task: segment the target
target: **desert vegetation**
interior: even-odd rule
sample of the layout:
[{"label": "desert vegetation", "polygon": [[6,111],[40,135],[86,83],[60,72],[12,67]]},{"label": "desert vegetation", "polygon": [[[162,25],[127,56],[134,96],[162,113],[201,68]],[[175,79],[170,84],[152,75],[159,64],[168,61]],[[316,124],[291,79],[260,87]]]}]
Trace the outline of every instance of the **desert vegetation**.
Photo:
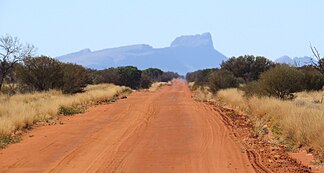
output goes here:
[{"label": "desert vegetation", "polygon": [[194,82],[194,88],[208,86],[211,92],[215,93],[221,89],[232,88],[239,88],[244,91],[246,96],[250,96],[254,95],[258,96],[275,97],[281,99],[294,99],[294,92],[305,91],[312,91],[321,90],[324,85],[324,76],[319,69],[320,69],[320,65],[315,64],[312,66],[294,67],[282,64],[276,64],[272,62],[264,57],[257,57],[250,55],[244,55],[246,56],[233,57],[222,63],[220,69],[206,69],[193,72],[187,74],[186,78],[188,82]]},{"label": "desert vegetation", "polygon": [[55,122],[59,114],[67,115],[81,113],[89,106],[100,103],[114,102],[120,94],[131,92],[134,89],[147,89],[151,87],[152,83],[155,83],[152,88],[157,88],[167,82],[179,77],[178,73],[168,72],[163,72],[162,70],[155,68],[140,70],[136,67],[130,66],[111,68],[101,70],[89,69],[77,64],[65,63],[59,61],[49,56],[33,56],[34,50],[34,46],[28,44],[24,45],[20,43],[20,39],[8,35],[0,37],[0,148],[4,147],[7,143],[17,142],[16,136],[21,130],[30,128],[34,124],[38,122]]},{"label": "desert vegetation", "polygon": [[254,132],[257,137],[261,137],[265,134],[272,133],[275,138],[274,142],[287,144],[288,149],[295,149],[301,147],[306,147],[309,151],[316,150],[323,154],[324,140],[323,129],[324,131],[324,104],[322,104],[322,100],[324,93],[323,91],[304,92],[296,93],[296,98],[292,100],[282,100],[272,97],[259,97],[253,96],[249,98],[245,97],[243,91],[236,89],[226,89],[218,92],[216,96],[229,106],[239,111],[243,111],[251,116],[252,121],[254,124]]},{"label": "desert vegetation", "polygon": [[40,56],[33,56],[35,48],[29,44],[21,44],[18,38],[7,35],[0,38],[0,92],[3,94],[7,94],[12,95],[18,93],[26,93],[38,91],[60,90],[65,94],[71,94],[83,92],[85,87],[89,84],[98,84],[111,83],[117,85],[129,87],[133,89],[149,88],[153,82],[167,82],[179,77],[178,73],[170,72],[165,72],[156,68],[150,68],[141,70],[133,66],[126,66],[114,68],[110,68],[101,70],[89,69],[80,65],[61,62],[51,57],[42,55]]},{"label": "desert vegetation", "polygon": [[[18,132],[24,129],[29,128],[34,124],[38,122],[44,122],[53,123],[56,121],[58,114],[71,114],[80,113],[84,111],[86,107],[99,103],[112,101],[121,94],[132,91],[127,87],[123,87],[110,84],[101,84],[99,85],[89,85],[85,88],[85,92],[72,95],[67,95],[58,90],[51,90],[47,91],[12,95],[14,96],[4,95],[0,95],[0,139],[7,139],[10,137],[14,138]],[[4,147],[5,143],[0,140],[0,146]]]},{"label": "desert vegetation", "polygon": [[155,82],[166,82],[170,81],[175,78],[177,78],[180,76],[176,73],[172,72],[163,72],[162,70],[155,68],[149,68],[141,71],[135,67],[131,66],[126,66],[124,67],[110,68],[102,70],[92,71],[90,75],[94,84],[108,83],[112,83],[117,85],[121,85],[129,87],[133,89],[145,89],[150,88],[151,84]]},{"label": "desert vegetation", "polygon": [[309,151],[313,150],[318,151],[323,157],[324,137],[322,133],[324,130],[324,111],[323,96],[324,76],[322,72],[322,66],[323,58],[319,58],[318,52],[314,49],[318,61],[309,66],[297,67],[274,63],[264,57],[255,57],[249,55],[231,58],[221,64],[221,69],[205,69],[186,74],[187,81],[192,82],[191,88],[195,90],[196,96],[200,100],[218,101],[222,104],[235,109],[240,112],[244,112],[249,115],[254,126],[254,132],[256,137],[262,137],[266,134],[271,134],[274,138],[273,143],[283,143],[287,145],[289,150],[305,146]]}]

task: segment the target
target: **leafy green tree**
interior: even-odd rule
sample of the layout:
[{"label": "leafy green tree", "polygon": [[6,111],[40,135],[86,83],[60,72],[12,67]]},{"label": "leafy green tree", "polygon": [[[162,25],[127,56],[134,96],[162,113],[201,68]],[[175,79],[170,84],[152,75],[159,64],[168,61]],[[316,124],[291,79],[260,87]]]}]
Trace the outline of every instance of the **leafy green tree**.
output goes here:
[{"label": "leafy green tree", "polygon": [[172,80],[180,77],[179,74],[172,72],[164,72],[161,76],[161,82],[168,82]]},{"label": "leafy green tree", "polygon": [[152,83],[152,82],[151,78],[147,76],[142,74],[140,82],[140,88],[146,89],[151,87]]},{"label": "leafy green tree", "polygon": [[142,71],[142,77],[146,76],[151,79],[152,82],[157,82],[161,80],[161,76],[163,73],[163,71],[157,68],[149,68]]},{"label": "leafy green tree", "polygon": [[195,86],[196,85],[200,86],[208,84],[209,80],[209,75],[214,72],[219,70],[220,69],[210,68],[212,69],[208,69],[198,70],[194,72],[188,73],[187,72],[186,79],[189,82],[195,82]]},{"label": "leafy green tree", "polygon": [[235,88],[239,86],[239,84],[238,80],[234,75],[234,74],[228,71],[224,70],[219,70],[214,72],[209,75],[209,80],[208,85],[210,89],[213,93],[215,93],[219,90],[222,89],[231,88]]},{"label": "leafy green tree", "polygon": [[17,69],[17,77],[20,82],[30,87],[30,89],[38,91],[42,91],[52,89],[60,89],[63,85],[63,79],[64,73],[62,69],[61,64],[60,62],[52,58],[45,56],[41,56],[39,57],[33,57],[35,58],[29,57],[24,59],[23,62],[23,66],[19,66]]},{"label": "leafy green tree", "polygon": [[260,74],[268,70],[275,65],[275,64],[266,58],[261,56],[254,57],[256,56],[250,55],[243,55],[245,56],[233,57],[231,58],[221,64],[221,69],[226,70],[231,72],[238,78],[242,78],[247,82],[253,81],[259,79]]},{"label": "leafy green tree", "polygon": [[102,83],[110,83],[117,84],[119,79],[119,76],[116,68],[110,68],[106,69],[97,71],[94,72],[93,81],[93,83],[97,84]]},{"label": "leafy green tree", "polygon": [[293,97],[293,93],[296,92],[303,90],[303,84],[304,74],[293,67],[289,67],[288,65],[277,65],[277,66],[261,74],[260,78],[256,87],[259,87],[262,91],[261,93],[267,96],[271,96],[276,97],[282,99],[292,99]]},{"label": "leafy green tree", "polygon": [[124,67],[119,67],[115,70],[117,70],[118,78],[117,84],[119,85],[123,85],[131,88],[136,89],[140,87],[141,73],[142,73],[137,67],[131,66],[126,66]]},{"label": "leafy green tree", "polygon": [[304,66],[297,69],[304,74],[304,78],[302,83],[303,87],[303,89],[310,91],[313,90],[319,90],[323,89],[324,83],[324,75],[322,75],[319,71],[315,69],[311,66]]},{"label": "leafy green tree", "polygon": [[87,85],[88,81],[88,73],[86,69],[83,66],[69,63],[62,63],[61,65],[63,72],[63,85],[62,87],[63,93],[75,93],[83,91],[83,88]]}]

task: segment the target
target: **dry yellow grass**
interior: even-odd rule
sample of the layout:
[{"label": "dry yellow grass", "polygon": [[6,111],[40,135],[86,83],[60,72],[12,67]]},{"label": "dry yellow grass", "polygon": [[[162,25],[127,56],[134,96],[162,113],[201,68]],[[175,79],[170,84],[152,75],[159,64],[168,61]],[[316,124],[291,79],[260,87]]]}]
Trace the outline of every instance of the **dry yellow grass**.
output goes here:
[{"label": "dry yellow grass", "polygon": [[248,99],[244,97],[242,92],[236,89],[228,89],[226,90],[222,90],[218,92],[217,97],[230,106],[244,111],[256,119],[255,122],[256,126],[262,127],[267,124],[268,126],[272,127],[273,132],[280,136],[283,142],[296,145],[293,147],[303,146],[307,146],[324,153],[324,104],[317,102],[323,97],[323,92],[307,92],[297,93],[297,98],[291,101],[285,101],[267,97],[263,98],[253,97]]},{"label": "dry yellow grass", "polygon": [[[208,87],[199,87],[195,89],[194,92],[194,99],[202,101],[215,101],[214,96],[214,95],[210,92]],[[191,87],[193,87],[192,85]]]},{"label": "dry yellow grass", "polygon": [[1,95],[0,98],[0,136],[7,136],[18,130],[22,129],[31,125],[39,121],[44,121],[49,120],[55,118],[58,114],[58,110],[60,106],[73,107],[83,106],[87,106],[92,105],[101,101],[105,101],[113,98],[116,94],[124,92],[130,89],[126,87],[122,87],[109,84],[103,84],[99,85],[90,85],[85,88],[85,92],[72,95],[65,95],[58,91],[39,92],[27,94],[19,94],[11,96]]},{"label": "dry yellow grass", "polygon": [[148,90],[153,92],[154,91],[158,90],[159,88],[165,85],[171,84],[171,82],[155,82],[155,84],[154,82]]}]

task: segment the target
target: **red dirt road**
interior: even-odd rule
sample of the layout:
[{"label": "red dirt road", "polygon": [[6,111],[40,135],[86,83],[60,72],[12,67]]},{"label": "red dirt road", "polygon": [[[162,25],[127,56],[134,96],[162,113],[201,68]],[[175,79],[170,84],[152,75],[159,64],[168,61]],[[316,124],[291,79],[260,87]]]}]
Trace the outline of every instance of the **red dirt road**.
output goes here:
[{"label": "red dirt road", "polygon": [[241,151],[240,144],[232,140],[230,131],[223,123],[219,114],[206,104],[194,101],[191,97],[191,92],[183,81],[178,80],[171,86],[165,86],[155,92],[138,92],[134,93],[126,99],[120,100],[112,104],[98,106],[91,108],[85,114],[62,118],[64,125],[58,125],[38,127],[26,134],[22,142],[11,145],[7,148],[0,151],[0,172],[69,172],[73,173],[88,172],[103,172],[166,173],[170,172],[183,173],[193,172],[197,173],[212,172],[210,173],[245,172],[250,173],[255,172],[245,153]]}]

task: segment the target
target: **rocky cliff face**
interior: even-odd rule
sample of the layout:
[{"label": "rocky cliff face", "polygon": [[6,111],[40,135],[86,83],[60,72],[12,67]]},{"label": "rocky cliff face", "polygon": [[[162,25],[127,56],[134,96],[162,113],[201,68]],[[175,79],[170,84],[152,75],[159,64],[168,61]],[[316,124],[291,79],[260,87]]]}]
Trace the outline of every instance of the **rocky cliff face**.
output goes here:
[{"label": "rocky cliff face", "polygon": [[91,68],[100,69],[112,67],[131,65],[139,67],[141,69],[152,67],[160,68],[165,71],[173,71],[182,74],[199,69],[219,67],[220,63],[227,58],[222,54],[214,49],[212,38],[210,33],[205,33],[200,35],[181,36],[177,38],[171,43],[170,47],[160,48],[154,48],[148,45],[142,44],[126,46],[116,48],[112,48],[95,51],[90,51],[90,49],[86,49],[73,53],[57,57],[60,60],[64,62],[70,62],[79,64]]},{"label": "rocky cliff face", "polygon": [[171,43],[171,47],[189,47],[187,48],[193,47],[191,48],[198,47],[204,47],[213,48],[213,44],[211,34],[209,33],[206,33],[199,35],[181,36],[177,38]]}]

